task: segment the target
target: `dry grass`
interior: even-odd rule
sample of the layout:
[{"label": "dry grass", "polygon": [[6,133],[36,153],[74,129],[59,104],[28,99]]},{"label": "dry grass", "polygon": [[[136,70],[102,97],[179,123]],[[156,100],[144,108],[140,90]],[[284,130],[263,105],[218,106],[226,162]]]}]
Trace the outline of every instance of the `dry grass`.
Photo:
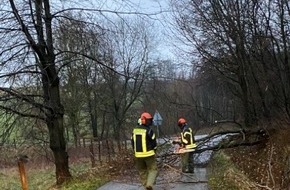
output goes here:
[{"label": "dry grass", "polygon": [[[50,157],[51,156],[46,157],[45,154],[37,152],[30,147],[23,151],[30,159],[25,165],[27,180],[29,189],[38,190],[57,190],[55,189],[64,190],[76,189],[83,190],[88,190],[95,189],[109,180],[118,176],[122,176],[121,172],[126,173],[130,172],[125,168],[130,168],[131,164],[133,166],[132,160],[126,155],[132,155],[127,152],[120,153],[118,157],[111,158],[111,162],[107,161],[110,160],[103,155],[101,164],[97,159],[95,168],[92,168],[88,148],[78,147],[69,149],[70,159],[70,169],[73,179],[68,183],[60,187],[55,187],[55,169]],[[5,148],[9,150],[0,156],[0,165],[1,169],[0,174],[0,189],[7,190],[17,190],[21,189],[20,177],[17,165],[17,156],[20,152],[12,148]]]},{"label": "dry grass", "polygon": [[[289,189],[290,179],[289,173],[290,169],[290,130],[286,128],[272,129],[268,130],[269,138],[264,144],[260,144],[255,146],[243,147],[239,147],[225,150],[224,152],[229,157],[227,162],[234,163],[226,168],[223,172],[223,180],[239,189],[246,189],[276,190]],[[226,165],[225,162],[221,164]]]}]

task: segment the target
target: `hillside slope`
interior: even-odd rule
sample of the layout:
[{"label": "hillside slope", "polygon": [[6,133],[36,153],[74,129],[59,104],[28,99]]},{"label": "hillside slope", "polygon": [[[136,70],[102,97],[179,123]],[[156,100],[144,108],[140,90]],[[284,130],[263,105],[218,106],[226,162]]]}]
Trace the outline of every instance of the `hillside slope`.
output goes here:
[{"label": "hillside slope", "polygon": [[211,189],[258,189],[269,189],[286,190],[290,189],[290,129],[284,128],[266,130],[268,135],[268,140],[261,144],[253,146],[245,146],[223,150],[216,153],[210,164],[210,183]]}]

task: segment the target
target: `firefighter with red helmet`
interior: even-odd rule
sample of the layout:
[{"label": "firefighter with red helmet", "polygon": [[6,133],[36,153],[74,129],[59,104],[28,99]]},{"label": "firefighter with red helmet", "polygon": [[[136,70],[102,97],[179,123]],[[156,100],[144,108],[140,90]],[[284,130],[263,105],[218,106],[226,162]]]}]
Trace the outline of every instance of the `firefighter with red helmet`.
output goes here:
[{"label": "firefighter with red helmet", "polygon": [[132,137],[131,139],[134,152],[135,159],[135,163],[138,171],[139,172],[142,184],[146,189],[147,190],[152,190],[156,180],[158,172],[156,159],[155,156],[155,152],[157,147],[156,136],[154,132],[150,127],[152,125],[153,121],[153,117],[149,113],[145,112],[140,115],[142,116],[138,119],[138,124],[133,130]]},{"label": "firefighter with red helmet", "polygon": [[184,118],[180,118],[178,121],[178,126],[181,130],[181,143],[180,141],[181,148],[183,148],[188,151],[184,151],[186,152],[182,153],[181,156],[182,172],[187,173],[194,173],[193,151],[189,151],[188,150],[197,148],[196,147],[196,145],[194,135],[192,129],[189,127],[188,126],[187,122]]}]

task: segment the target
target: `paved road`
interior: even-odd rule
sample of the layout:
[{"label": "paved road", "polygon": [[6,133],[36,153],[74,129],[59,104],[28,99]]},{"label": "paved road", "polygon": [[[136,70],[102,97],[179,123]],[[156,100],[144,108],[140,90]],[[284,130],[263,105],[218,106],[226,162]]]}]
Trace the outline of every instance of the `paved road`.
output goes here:
[{"label": "paved road", "polygon": [[[200,167],[195,169],[195,174],[183,174],[178,170],[171,166],[167,165],[168,167],[159,171],[159,175],[157,179],[156,184],[154,187],[154,190],[208,190],[207,176],[207,172],[205,168]],[[112,181],[97,189],[98,190],[145,190],[138,181],[135,176],[129,175],[127,176],[125,175],[121,177],[128,179],[122,180],[118,180]],[[198,165],[202,165],[207,163],[210,158],[212,151],[205,151],[194,156],[194,163]],[[197,139],[207,136],[205,135],[196,136],[196,140]],[[219,140],[215,140],[209,143],[214,143]],[[209,146],[206,144],[202,146]],[[181,163],[178,160],[177,163]]]},{"label": "paved road", "polygon": [[[175,172],[168,170],[162,171],[157,179],[156,185],[154,186],[154,190],[194,190],[208,190],[207,177],[207,173],[205,168],[195,168],[195,173],[193,174],[183,174],[176,172]],[[144,187],[140,186],[142,185],[137,182],[119,181],[115,180],[117,181],[112,181],[97,189],[98,190],[144,190]]]}]

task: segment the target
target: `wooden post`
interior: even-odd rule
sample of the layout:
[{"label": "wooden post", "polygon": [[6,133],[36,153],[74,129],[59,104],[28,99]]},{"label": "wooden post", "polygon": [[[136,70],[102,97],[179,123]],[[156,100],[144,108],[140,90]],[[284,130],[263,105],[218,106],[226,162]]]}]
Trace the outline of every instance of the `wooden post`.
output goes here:
[{"label": "wooden post", "polygon": [[14,147],[16,150],[17,146],[16,139],[14,139],[13,142]]},{"label": "wooden post", "polygon": [[90,154],[90,155],[92,166],[93,169],[95,166],[95,159],[94,148],[92,139],[91,138],[91,142],[89,146]]},{"label": "wooden post", "polygon": [[102,161],[101,150],[101,145],[102,141],[100,139],[98,142],[98,152],[100,164],[102,165]]},{"label": "wooden post", "polygon": [[110,146],[109,141],[110,140],[106,139],[106,144],[107,150],[108,160],[109,164],[111,161],[111,157]]},{"label": "wooden post", "polygon": [[25,163],[26,163],[28,158],[26,157],[28,156],[22,156],[20,157],[19,157],[18,161],[18,165],[20,176],[22,188],[22,190],[28,190],[28,185],[25,169]]},{"label": "wooden post", "polygon": [[85,149],[86,145],[86,141],[85,143],[86,140],[87,139],[83,138],[83,145]]},{"label": "wooden post", "polygon": [[127,146],[127,142],[126,138],[124,142],[125,144],[125,150],[129,149],[128,148]]}]

